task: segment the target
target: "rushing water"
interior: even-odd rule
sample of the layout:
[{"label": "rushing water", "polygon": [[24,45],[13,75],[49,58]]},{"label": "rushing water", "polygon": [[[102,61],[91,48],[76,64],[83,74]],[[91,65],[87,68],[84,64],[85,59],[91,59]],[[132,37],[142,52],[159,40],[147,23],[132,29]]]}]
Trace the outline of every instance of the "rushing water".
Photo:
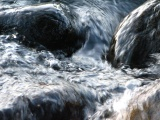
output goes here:
[{"label": "rushing water", "polygon": [[[85,37],[86,41],[83,45],[83,47],[70,57],[66,58],[64,54],[60,51],[56,52],[50,51],[46,49],[40,51],[33,47],[29,47],[21,43],[22,37],[19,36],[16,30],[4,32],[1,33],[0,38],[0,102],[0,119],[5,120],[13,119],[20,120],[32,120],[69,119],[75,120],[82,119],[102,119],[110,117],[113,112],[117,112],[121,110],[121,108],[125,107],[127,101],[132,96],[132,92],[138,87],[142,86],[151,82],[159,76],[157,66],[152,66],[147,69],[131,69],[127,66],[125,66],[120,69],[115,69],[103,59],[101,59],[103,55],[105,56],[108,50],[111,39],[116,27],[123,18],[140,3],[127,0],[120,2],[120,0],[95,0],[91,1],[87,0],[78,1],[74,0],[56,0],[63,5],[69,8],[69,12],[76,16],[78,14],[79,16],[75,19],[73,21],[77,31],[85,31],[86,33],[82,33]],[[4,0],[0,2],[1,7],[1,11],[11,12],[15,8],[33,4],[38,4],[44,2],[48,2],[43,4],[48,4],[49,0],[32,0],[28,1],[24,0],[13,0],[7,1]],[[59,9],[62,8],[54,1],[50,2]],[[110,24],[111,21],[116,24]],[[32,10],[32,7],[28,8]],[[49,113],[53,115],[52,117]],[[42,109],[40,109],[42,105]]]}]

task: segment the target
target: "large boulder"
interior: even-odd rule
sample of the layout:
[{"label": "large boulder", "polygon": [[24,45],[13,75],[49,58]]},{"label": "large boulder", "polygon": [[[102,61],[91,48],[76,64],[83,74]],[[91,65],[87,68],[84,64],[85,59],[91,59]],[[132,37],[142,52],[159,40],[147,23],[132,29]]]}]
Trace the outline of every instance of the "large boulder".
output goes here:
[{"label": "large boulder", "polygon": [[155,53],[159,53],[160,43],[160,34],[159,36],[160,30],[160,7],[159,9],[160,1],[158,0],[150,0],[129,14],[122,22],[117,29],[117,30],[113,38],[113,40],[110,51],[108,56],[108,60],[116,67],[119,67],[123,65],[128,65],[132,68],[136,67],[138,68],[147,67],[149,63],[153,63],[157,60],[153,58],[151,54]]}]

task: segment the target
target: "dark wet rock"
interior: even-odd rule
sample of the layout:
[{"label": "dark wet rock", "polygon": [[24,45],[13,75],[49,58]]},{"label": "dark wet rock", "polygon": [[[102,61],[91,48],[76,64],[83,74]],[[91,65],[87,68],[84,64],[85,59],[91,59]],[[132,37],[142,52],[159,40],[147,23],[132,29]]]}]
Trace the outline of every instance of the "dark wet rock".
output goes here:
[{"label": "dark wet rock", "polygon": [[[56,50],[60,50],[68,54],[65,56],[70,56],[78,50],[82,48],[79,53],[94,57],[94,58],[101,59],[101,57],[105,58],[105,54],[109,49],[110,44],[112,36],[117,26],[126,15],[135,8],[144,2],[145,0],[132,1],[128,0],[122,2],[120,0],[115,2],[113,1],[97,1],[95,0],[91,2],[84,0],[78,1],[74,0],[69,2],[68,0],[55,2],[53,1],[36,1],[38,0],[20,1],[19,0],[11,3],[6,1],[1,2],[1,4],[5,2],[13,8],[11,9],[8,8],[0,11],[0,34],[15,34],[16,32],[18,38],[20,42],[30,47],[36,48],[40,51],[44,49],[50,50],[52,51]],[[24,7],[24,4],[29,5],[37,4],[35,6]],[[53,4],[39,4],[37,3],[42,3],[49,2]]]},{"label": "dark wet rock", "polygon": [[79,45],[77,40],[81,40],[75,32],[75,31],[70,22],[63,11],[64,10],[59,10],[57,7],[52,4],[49,4],[45,5],[35,6],[16,9],[17,10],[13,9],[2,11],[0,13],[1,17],[0,22],[1,30],[1,34],[13,33],[11,31],[18,32],[18,35],[20,42],[30,47],[33,47],[40,46],[42,47],[37,47],[37,49],[42,50],[44,49],[55,50],[59,49],[69,54],[69,55],[76,50],[81,47],[81,41]]},{"label": "dark wet rock", "polygon": [[160,34],[160,26],[159,22],[160,14],[160,10],[159,6],[160,4],[159,0],[150,0],[129,14],[122,22],[119,26],[114,36],[113,41],[110,52],[108,58],[115,67],[119,67],[123,65],[128,65],[132,67],[130,68],[138,67],[136,68],[141,68],[146,67],[152,63],[153,65],[156,61],[156,60],[151,54],[155,53],[159,53],[160,44],[159,40],[160,40],[159,32]]},{"label": "dark wet rock", "polygon": [[160,116],[159,117],[160,105],[160,89],[160,85],[159,81],[157,81],[153,84],[152,84],[145,86],[144,87],[139,89],[139,90],[135,92],[131,99],[130,99],[128,104],[126,108],[122,110],[121,111],[113,120],[115,119],[116,120],[159,120]]}]

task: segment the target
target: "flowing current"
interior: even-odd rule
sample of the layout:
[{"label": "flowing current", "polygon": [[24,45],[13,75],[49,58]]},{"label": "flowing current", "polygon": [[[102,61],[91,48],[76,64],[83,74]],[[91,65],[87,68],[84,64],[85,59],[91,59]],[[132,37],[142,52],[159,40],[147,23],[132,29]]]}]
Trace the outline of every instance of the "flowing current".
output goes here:
[{"label": "flowing current", "polygon": [[[22,41],[23,37],[19,37],[19,32],[15,29],[5,31],[1,32],[0,39],[0,102],[0,120],[58,120],[72,120],[93,119],[97,120],[110,118],[115,112],[119,112],[126,104],[136,90],[142,86],[148,84],[158,77],[158,65],[145,69],[131,69],[127,66],[124,66],[120,69],[113,68],[105,59],[112,37],[117,25],[127,14],[140,5],[141,2],[132,2],[129,0],[125,0],[122,2],[119,0],[95,0],[91,1],[87,0],[76,1],[76,0],[53,1],[41,0],[43,1],[33,0],[28,1],[24,0],[4,0],[0,2],[1,9],[0,16],[5,10],[4,18],[8,11],[9,12],[20,9],[34,9],[35,6],[53,4],[55,8],[61,11],[61,7],[67,11],[71,12],[74,18],[72,22],[76,27],[76,31],[79,31],[80,35],[85,36],[85,42],[80,49],[75,52],[71,57],[66,57],[64,51],[58,50],[47,50],[49,49],[38,50],[34,47],[27,47]],[[4,23],[12,24],[13,23],[7,22],[0,19],[0,24],[8,25]],[[114,22],[116,24],[109,24],[110,21]],[[154,56],[157,57],[156,53]],[[57,4],[57,2],[62,4]],[[121,12],[123,10],[126,12]]]}]

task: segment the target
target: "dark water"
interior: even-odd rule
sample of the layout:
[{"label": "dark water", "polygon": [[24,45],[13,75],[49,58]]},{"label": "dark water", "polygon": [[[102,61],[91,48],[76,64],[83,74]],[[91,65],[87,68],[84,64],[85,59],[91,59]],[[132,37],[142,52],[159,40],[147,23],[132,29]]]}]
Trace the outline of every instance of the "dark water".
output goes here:
[{"label": "dark water", "polygon": [[[135,89],[151,82],[158,77],[158,65],[145,69],[130,69],[129,67],[125,66],[120,69],[114,69],[105,59],[110,46],[111,40],[117,26],[126,15],[141,4],[143,3],[143,0],[131,1],[133,0],[80,0],[82,1],[74,0],[27,0],[2,0],[0,3],[1,8],[0,15],[1,16],[0,21],[1,30],[0,41],[0,76],[0,119],[5,120],[49,120],[53,119],[58,120],[69,120],[96,119],[95,120],[109,118],[114,112],[118,112],[122,108],[132,95],[132,93]],[[60,24],[60,31],[53,30],[49,27],[50,23],[46,24],[46,29],[39,29],[34,21],[36,21],[37,13],[43,16],[47,10],[47,16],[53,10],[54,14],[59,14],[60,17],[54,16],[55,17],[53,21]],[[75,28],[70,30],[73,32],[66,37],[63,29],[68,29],[68,26]],[[62,41],[71,38],[74,44]],[[36,42],[37,44],[32,46],[32,42]],[[22,44],[27,42],[28,40],[30,44]],[[62,21],[62,26],[58,21]],[[69,57],[65,57],[67,53]],[[156,53],[154,57],[158,57]],[[47,45],[45,42],[46,38]],[[43,49],[38,49],[42,47]]]}]

